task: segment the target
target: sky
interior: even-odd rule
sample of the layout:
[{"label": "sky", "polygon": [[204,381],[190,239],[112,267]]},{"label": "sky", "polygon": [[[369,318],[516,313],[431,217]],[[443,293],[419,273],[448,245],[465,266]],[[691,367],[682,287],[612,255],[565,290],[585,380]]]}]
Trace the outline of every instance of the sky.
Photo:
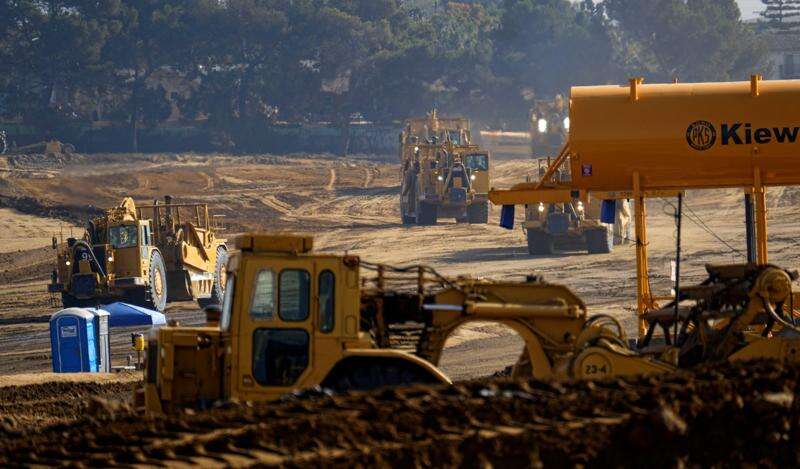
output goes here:
[{"label": "sky", "polygon": [[763,10],[765,8],[760,0],[736,0],[739,5],[742,15],[742,19],[752,19],[758,17],[758,12]]},{"label": "sky", "polygon": [[763,10],[763,5],[760,0],[737,0],[737,4],[738,3],[744,19],[749,19],[754,18],[758,16],[757,12]]}]

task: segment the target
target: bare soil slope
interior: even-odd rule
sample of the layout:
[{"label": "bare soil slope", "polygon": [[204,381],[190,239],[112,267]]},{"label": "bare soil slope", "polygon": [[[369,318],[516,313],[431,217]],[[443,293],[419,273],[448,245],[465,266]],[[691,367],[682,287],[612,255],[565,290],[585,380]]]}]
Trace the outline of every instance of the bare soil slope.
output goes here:
[{"label": "bare soil slope", "polygon": [[[542,274],[549,281],[564,283],[581,295],[594,313],[606,313],[618,316],[630,333],[635,332],[635,272],[633,243],[620,246],[612,254],[591,256],[581,252],[567,252],[548,257],[529,257],[521,229],[506,231],[498,226],[499,209],[493,208],[488,225],[457,224],[448,219],[433,227],[402,226],[398,211],[398,166],[384,161],[301,155],[286,156],[172,155],[88,155],[66,162],[17,161],[11,172],[0,173],[0,226],[11,226],[0,254],[0,374],[49,370],[48,316],[59,308],[46,292],[54,254],[46,246],[58,225],[82,226],[89,215],[119,202],[126,195],[145,202],[170,194],[180,200],[209,202],[216,213],[224,214],[229,236],[249,230],[281,230],[314,233],[318,249],[356,254],[372,261],[401,265],[425,263],[446,274],[520,279],[531,273]],[[742,194],[736,190],[689,193],[683,235],[683,283],[705,279],[703,264],[744,261],[744,236]],[[459,379],[490,375],[515,361],[522,343],[511,331],[494,325],[471,324],[456,332],[443,359],[443,369]],[[791,188],[770,190],[770,261],[788,267],[796,266],[796,227],[800,216],[795,207],[799,191]],[[653,200],[648,203],[652,283],[656,293],[669,292],[669,262],[674,254],[675,233],[672,200]],[[494,186],[508,187],[535,169],[527,160],[498,161],[493,169]],[[194,303],[171,303],[166,314],[186,324],[202,322],[202,315]],[[113,336],[115,361],[124,362],[130,354],[128,330]]]},{"label": "bare soil slope", "polygon": [[795,467],[798,460],[798,369],[757,362],[744,366],[722,365],[664,376],[614,381],[553,384],[530,381],[471,382],[451,386],[413,387],[337,396],[310,393],[281,402],[251,406],[234,405],[205,412],[194,412],[162,418],[149,418],[107,401],[94,400],[82,417],[73,422],[39,430],[0,423],[0,465],[166,466],[399,467],[707,467],[712,466]]}]

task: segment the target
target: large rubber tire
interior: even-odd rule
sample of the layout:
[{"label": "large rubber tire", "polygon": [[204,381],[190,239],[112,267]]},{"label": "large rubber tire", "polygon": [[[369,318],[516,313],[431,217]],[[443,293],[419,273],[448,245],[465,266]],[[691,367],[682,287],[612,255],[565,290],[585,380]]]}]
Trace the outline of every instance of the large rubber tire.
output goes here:
[{"label": "large rubber tire", "polygon": [[404,210],[404,206],[402,201],[401,199],[400,206],[400,210],[401,220],[403,225],[412,225],[416,222],[415,221],[414,217],[410,215],[405,211]]},{"label": "large rubber tire", "polygon": [[554,241],[551,235],[543,231],[527,229],[527,234],[528,252],[532,255],[552,255],[554,252]]},{"label": "large rubber tire", "polygon": [[405,386],[419,383],[424,384],[436,384],[441,382],[422,368],[412,363],[399,360],[385,359],[368,359],[360,357],[356,357],[339,362],[332,372],[320,383],[323,388],[330,389],[337,392],[358,391],[367,391],[386,387]]},{"label": "large rubber tire", "polygon": [[416,219],[417,225],[424,226],[429,226],[436,225],[438,216],[437,211],[437,206],[423,202],[418,202],[417,213],[417,217]]},{"label": "large rubber tire", "polygon": [[163,313],[166,306],[167,300],[167,280],[165,264],[159,251],[153,251],[150,260],[150,266],[148,276],[148,283],[144,300],[145,306]]},{"label": "large rubber tire", "polygon": [[216,254],[216,261],[214,273],[214,280],[211,297],[204,299],[198,299],[198,303],[201,308],[205,308],[211,305],[221,305],[224,297],[225,281],[225,272],[228,256],[227,250],[225,246],[218,246]]},{"label": "large rubber tire", "polygon": [[406,173],[405,179],[406,179],[405,184],[401,185],[400,210],[401,218],[403,225],[413,225],[415,222],[415,218],[408,213],[410,211],[410,207],[406,207],[406,210],[404,211],[402,190],[405,185],[409,187],[410,194],[408,194],[407,199],[411,201],[416,200],[416,184],[411,184],[413,179],[411,176],[412,173],[410,171]]},{"label": "large rubber tire", "polygon": [[62,304],[64,308],[79,307],[93,307],[98,305],[100,303],[95,299],[79,299],[70,294],[65,292],[61,292]]},{"label": "large rubber tire", "polygon": [[489,202],[482,202],[469,205],[467,208],[467,216],[469,223],[474,224],[488,224],[489,208]]},{"label": "large rubber tire", "polygon": [[586,243],[587,249],[589,254],[607,254],[613,251],[614,241],[613,230],[606,228],[598,229],[589,230],[585,232]]}]

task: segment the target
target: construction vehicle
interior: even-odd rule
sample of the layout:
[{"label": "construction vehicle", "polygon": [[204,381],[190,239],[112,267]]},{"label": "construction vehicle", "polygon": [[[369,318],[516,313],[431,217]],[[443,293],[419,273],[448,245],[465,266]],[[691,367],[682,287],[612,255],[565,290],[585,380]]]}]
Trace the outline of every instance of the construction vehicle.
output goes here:
[{"label": "construction vehicle", "polygon": [[[630,209],[627,200],[621,200],[614,208],[614,223],[601,223],[601,205],[599,201],[591,199],[586,203],[574,196],[569,202],[529,204],[525,206],[525,221],[523,225],[527,240],[528,250],[531,255],[551,255],[557,250],[587,250],[589,254],[606,254],[613,251],[614,246],[626,243],[630,236]],[[551,159],[537,158],[539,181],[547,172]],[[569,180],[569,170],[565,168],[556,172],[553,177],[556,180]]]},{"label": "construction vehicle", "polygon": [[558,153],[568,135],[570,126],[569,107],[562,95],[558,94],[551,100],[535,100],[529,114],[531,154],[536,158],[548,157]]},{"label": "construction vehicle", "polygon": [[[586,250],[590,254],[604,254],[612,252],[615,245],[624,244],[630,237],[630,211],[628,201],[622,200],[615,207],[615,223],[601,223],[600,218],[600,202],[592,199],[585,203],[574,196],[570,202],[529,204],[525,208],[525,221],[523,225],[527,240],[528,250],[531,255],[551,255],[557,250]],[[551,100],[536,100],[530,111],[530,145],[533,158],[537,165],[537,173],[535,178],[527,177],[525,182],[542,181],[542,187],[547,187],[547,182],[543,179],[553,161],[551,157],[557,154],[567,140],[570,125],[569,110],[564,98],[560,94]],[[570,180],[570,167],[557,168],[551,177],[558,182]]]},{"label": "construction vehicle", "polygon": [[469,121],[463,118],[440,118],[434,109],[426,118],[407,119],[400,135],[401,193],[400,208],[403,224],[435,225],[439,218],[454,218],[459,222],[487,224],[489,211],[488,196],[490,173],[490,154],[472,142]]},{"label": "construction vehicle", "polygon": [[[210,315],[208,325],[200,327],[164,326],[153,332],[147,346],[146,381],[137,396],[150,413],[172,413],[185,408],[208,407],[220,400],[271,401],[294,390],[318,386],[340,392],[419,383],[451,383],[437,367],[448,337],[461,326],[473,321],[502,323],[515,331],[525,342],[524,352],[513,369],[513,376],[549,380],[663,373],[713,359],[728,360],[773,357],[797,361],[800,336],[784,312],[796,294],[791,291],[791,281],[798,276],[772,266],[709,267],[710,279],[701,286],[681,289],[681,300],[695,300],[695,306],[681,305],[679,333],[674,341],[658,347],[643,340],[638,348],[631,347],[619,322],[608,314],[588,317],[586,305],[569,289],[532,276],[521,282],[462,278],[450,279],[425,266],[399,268],[365,262],[356,256],[314,253],[312,238],[303,236],[248,234],[237,239],[236,249],[229,259],[225,297],[219,317]],[[672,308],[648,315],[651,330],[673,327]]]},{"label": "construction vehicle", "polygon": [[[64,307],[79,306],[95,306],[103,302],[123,301],[163,311],[167,302],[196,300],[202,306],[221,302],[224,293],[227,250],[224,239],[218,238],[206,204],[174,204],[168,195],[163,203],[137,207],[132,198],[124,198],[121,204],[106,211],[104,215],[90,220],[82,239],[69,238],[65,241],[53,236],[53,249],[57,251],[57,262],[48,291],[60,295]],[[143,216],[143,210],[148,211],[152,216]],[[181,217],[182,211],[192,212]]]},{"label": "construction vehicle", "polygon": [[[292,390],[318,385],[338,390],[361,389],[415,382],[450,382],[436,367],[448,334],[467,321],[495,321],[514,329],[525,342],[525,351],[514,369],[514,376],[531,375],[538,379],[593,378],[667,372],[705,362],[770,358],[797,363],[800,344],[800,329],[795,325],[799,296],[791,287],[798,274],[767,264],[765,187],[800,184],[797,141],[800,106],[800,81],[763,82],[757,75],[748,83],[643,85],[641,79],[631,80],[630,86],[576,87],[572,91],[570,140],[540,181],[489,193],[493,203],[503,205],[502,222],[513,221],[513,205],[553,204],[596,199],[608,208],[624,198],[635,200],[639,339],[631,346],[618,320],[605,314],[589,318],[584,303],[566,288],[531,277],[525,282],[497,282],[469,279],[447,279],[424,267],[394,268],[362,262],[358,257],[314,254],[309,238],[246,235],[237,242],[239,250],[228,262],[227,286],[219,326],[191,328],[163,327],[149,343],[144,398],[147,410],[158,413],[211,404],[219,399],[270,400]],[[699,286],[680,288],[680,254],[677,258],[675,294],[663,308],[650,292],[644,203],[648,197],[679,197],[685,189],[744,188],[747,224],[748,263],[708,267],[709,278]],[[570,180],[557,181],[552,176],[569,160]],[[393,288],[391,276],[414,280]],[[361,269],[377,273],[373,279],[360,278]],[[660,329],[664,344],[655,344],[652,338]]]},{"label": "construction vehicle", "polygon": [[[672,296],[657,297],[651,292],[647,253],[646,198],[678,197],[678,208],[686,189],[740,188],[744,196],[748,264],[768,265],[766,213],[766,187],[800,184],[800,172],[797,123],[800,119],[800,80],[764,81],[756,74],[749,82],[645,84],[641,78],[632,78],[627,86],[604,86],[572,87],[570,103],[570,135],[567,143],[539,182],[518,184],[510,189],[489,191],[492,202],[503,207],[501,225],[513,227],[514,206],[572,202],[576,197],[585,204],[594,199],[611,208],[620,200],[634,200],[634,209],[637,268],[637,306],[640,340],[647,332],[646,313],[660,309],[658,302],[675,300]],[[559,178],[556,171],[568,167],[569,178]],[[680,279],[680,257],[678,248],[676,280]],[[680,220],[681,211],[677,210],[676,219]]]},{"label": "construction vehicle", "polygon": [[247,234],[240,237],[229,260],[226,292],[219,323],[215,317],[207,327],[160,327],[148,343],[146,380],[143,398],[151,412],[172,412],[183,407],[207,406],[218,400],[262,401],[275,399],[291,391],[319,385],[339,391],[415,383],[447,383],[451,382],[437,367],[447,337],[460,326],[470,321],[493,321],[512,327],[525,341],[538,377],[552,376],[555,357],[566,356],[572,349],[572,341],[587,329],[606,327],[603,320],[587,321],[585,304],[567,288],[531,278],[524,282],[498,282],[470,279],[449,279],[424,266],[396,268],[368,263],[355,256],[314,253],[311,237],[280,235]]},{"label": "construction vehicle", "polygon": [[25,154],[63,155],[70,155],[74,154],[76,150],[73,145],[56,140],[48,140],[13,148],[7,151],[10,154],[18,155]]}]

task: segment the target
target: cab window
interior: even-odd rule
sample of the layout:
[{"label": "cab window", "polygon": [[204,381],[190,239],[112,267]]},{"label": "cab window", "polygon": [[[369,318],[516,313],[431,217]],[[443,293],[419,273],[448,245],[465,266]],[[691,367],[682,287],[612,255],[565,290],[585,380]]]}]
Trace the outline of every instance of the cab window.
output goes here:
[{"label": "cab window", "polygon": [[335,277],[332,271],[326,270],[320,273],[318,281],[319,297],[318,301],[319,323],[319,329],[321,332],[328,333],[332,331],[334,327],[335,295]]},{"label": "cab window", "polygon": [[273,319],[274,315],[275,297],[275,276],[272,270],[265,269],[258,272],[256,279],[250,311],[250,315],[255,319]]},{"label": "cab window", "polygon": [[125,225],[123,226],[116,226],[109,228],[109,243],[116,249],[135,247],[137,244],[137,225]]},{"label": "cab window", "polygon": [[465,166],[472,170],[488,171],[488,156],[484,154],[470,154],[465,156]]},{"label": "cab window", "polygon": [[309,315],[310,293],[310,275],[306,270],[298,269],[287,269],[280,272],[279,287],[279,315],[282,320],[287,321],[302,321],[307,319]]},{"label": "cab window", "polygon": [[144,246],[150,245],[151,243],[151,238],[150,227],[146,225],[142,225],[141,227],[140,234],[140,239],[142,240],[141,244]]},{"label": "cab window", "polygon": [[309,360],[309,336],[306,331],[295,329],[257,329],[253,336],[253,376],[260,385],[284,387],[294,385],[308,366]]}]

